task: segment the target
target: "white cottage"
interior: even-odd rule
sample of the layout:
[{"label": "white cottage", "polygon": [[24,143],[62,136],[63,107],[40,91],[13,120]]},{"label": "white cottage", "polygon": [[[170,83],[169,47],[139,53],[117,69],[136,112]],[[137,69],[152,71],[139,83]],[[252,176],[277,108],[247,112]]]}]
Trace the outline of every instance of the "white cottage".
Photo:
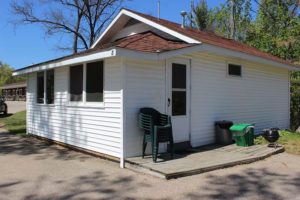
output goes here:
[{"label": "white cottage", "polygon": [[[288,62],[245,45],[210,33],[193,30],[175,23],[129,10],[123,8],[91,48],[84,52],[53,60],[16,70],[13,75],[28,74],[27,88],[27,133],[32,134],[92,151],[108,155],[120,159],[121,167],[124,167],[124,158],[141,155],[142,151],[142,133],[137,126],[137,115],[140,107],[152,107],[163,113],[172,115],[173,131],[175,143],[187,143],[194,147],[209,144],[215,142],[214,127],[214,122],[220,120],[231,120],[235,122],[243,122],[254,123],[257,131],[274,126],[285,129],[289,127],[290,109],[290,90],[289,71],[300,69]],[[165,151],[166,146],[160,148]]]}]

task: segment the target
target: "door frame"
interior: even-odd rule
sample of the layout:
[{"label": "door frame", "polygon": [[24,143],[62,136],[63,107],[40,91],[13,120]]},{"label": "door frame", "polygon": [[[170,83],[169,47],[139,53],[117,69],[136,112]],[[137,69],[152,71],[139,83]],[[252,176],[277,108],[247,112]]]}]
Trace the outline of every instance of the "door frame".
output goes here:
[{"label": "door frame", "polygon": [[[186,70],[187,68],[186,74],[187,78],[186,89],[186,115],[182,117],[186,117],[188,118],[188,138],[191,145],[191,63],[192,65],[191,59],[187,58],[171,58],[166,60],[166,66],[165,95],[166,95],[165,100],[165,111],[168,115],[172,116],[172,104],[169,108],[168,103],[168,98],[173,99],[171,98],[172,94],[172,64],[174,63],[186,65]],[[175,116],[177,117],[181,117],[182,116]]]}]

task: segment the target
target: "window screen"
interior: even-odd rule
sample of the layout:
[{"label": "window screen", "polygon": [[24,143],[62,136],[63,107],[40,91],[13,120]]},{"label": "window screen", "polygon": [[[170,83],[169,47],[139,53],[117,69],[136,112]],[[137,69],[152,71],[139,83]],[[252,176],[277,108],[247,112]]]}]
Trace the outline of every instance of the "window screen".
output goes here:
[{"label": "window screen", "polygon": [[86,69],[86,101],[89,102],[103,102],[103,61],[98,62],[88,63]]},{"label": "window screen", "polygon": [[228,67],[228,75],[233,76],[242,76],[242,69],[241,65],[229,64]]},{"label": "window screen", "polygon": [[70,101],[82,101],[83,83],[83,65],[78,65],[70,68],[70,80],[69,84],[70,88]]},{"label": "window screen", "polygon": [[49,70],[47,71],[46,72],[46,103],[49,104],[53,104],[54,102],[54,70]]},{"label": "window screen", "polygon": [[38,72],[37,75],[37,103],[42,104],[44,103],[44,72]]}]

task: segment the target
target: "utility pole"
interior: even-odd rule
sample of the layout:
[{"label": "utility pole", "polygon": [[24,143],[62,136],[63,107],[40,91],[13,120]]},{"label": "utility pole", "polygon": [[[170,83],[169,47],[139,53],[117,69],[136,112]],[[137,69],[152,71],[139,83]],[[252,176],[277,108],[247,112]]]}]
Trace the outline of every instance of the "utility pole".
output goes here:
[{"label": "utility pole", "polygon": [[160,18],[160,0],[157,0],[157,17],[159,21]]}]

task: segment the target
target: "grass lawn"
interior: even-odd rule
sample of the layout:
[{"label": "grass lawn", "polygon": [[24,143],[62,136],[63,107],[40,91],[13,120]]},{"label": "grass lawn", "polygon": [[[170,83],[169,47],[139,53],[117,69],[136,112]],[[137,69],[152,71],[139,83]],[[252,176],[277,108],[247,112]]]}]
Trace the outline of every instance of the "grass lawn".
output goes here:
[{"label": "grass lawn", "polygon": [[3,124],[6,129],[10,132],[18,135],[25,136],[26,134],[26,111],[21,111],[23,112],[19,112],[7,117],[0,118],[0,124]]},{"label": "grass lawn", "polygon": [[[298,155],[300,155],[300,133],[296,133],[287,131],[280,131],[280,138],[278,141],[278,143],[284,145],[286,152]],[[255,144],[265,144],[267,143],[265,139],[261,136],[260,136],[255,139]]]}]

